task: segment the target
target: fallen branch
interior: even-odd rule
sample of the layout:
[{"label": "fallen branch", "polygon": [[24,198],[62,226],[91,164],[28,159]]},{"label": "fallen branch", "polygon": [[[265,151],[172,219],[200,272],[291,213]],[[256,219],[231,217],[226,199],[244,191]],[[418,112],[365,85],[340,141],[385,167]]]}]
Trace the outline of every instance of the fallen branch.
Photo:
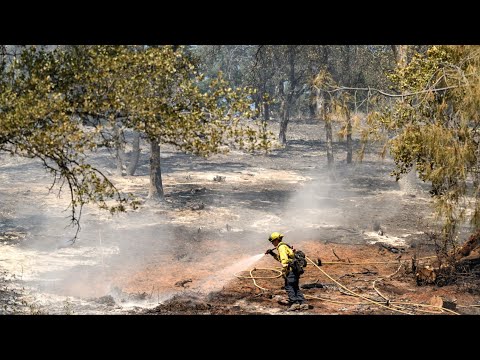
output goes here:
[{"label": "fallen branch", "polygon": [[378,275],[378,272],[369,270],[370,269],[364,268],[364,271],[360,272],[354,272],[351,274],[355,274],[370,275]]},{"label": "fallen branch", "polygon": [[334,255],[339,261],[344,262],[345,262],[345,260],[340,258],[335,252],[334,248],[331,249]]},{"label": "fallen branch", "polygon": [[377,243],[383,248],[393,253],[397,253],[404,252],[405,250],[404,248],[396,247],[392,245],[381,242]]}]

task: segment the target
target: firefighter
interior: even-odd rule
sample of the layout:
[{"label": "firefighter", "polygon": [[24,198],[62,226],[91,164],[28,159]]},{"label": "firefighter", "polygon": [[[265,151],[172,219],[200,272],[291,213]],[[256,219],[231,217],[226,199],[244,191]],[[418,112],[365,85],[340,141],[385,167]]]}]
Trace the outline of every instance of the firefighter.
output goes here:
[{"label": "firefighter", "polygon": [[271,248],[264,253],[269,254],[282,264],[282,272],[285,282],[285,287],[288,297],[289,311],[302,310],[306,310],[310,307],[305,302],[305,298],[299,287],[299,282],[300,274],[292,269],[291,263],[292,264],[294,257],[294,249],[290,246],[282,241],[284,235],[278,232],[273,232],[268,239],[276,248],[278,252],[278,255]]}]

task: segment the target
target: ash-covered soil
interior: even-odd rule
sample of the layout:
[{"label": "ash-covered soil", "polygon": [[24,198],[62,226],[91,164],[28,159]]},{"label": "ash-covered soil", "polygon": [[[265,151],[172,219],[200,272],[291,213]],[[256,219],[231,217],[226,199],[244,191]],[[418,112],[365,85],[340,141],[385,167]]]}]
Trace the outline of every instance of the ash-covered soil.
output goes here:
[{"label": "ash-covered soil", "polygon": [[[204,159],[183,154],[168,146],[162,146],[162,172],[166,197],[166,204],[145,203],[139,210],[112,217],[92,207],[84,208],[79,239],[73,245],[68,241],[75,231],[68,226],[68,193],[47,192],[52,180],[37,161],[0,155],[0,314],[138,314],[293,314],[277,302],[284,296],[282,278],[257,279],[257,286],[248,278],[250,269],[263,268],[252,272],[258,276],[274,277],[277,264],[271,257],[261,255],[269,248],[268,235],[274,231],[284,232],[286,241],[305,251],[309,257],[327,262],[339,261],[336,255],[346,262],[373,262],[394,261],[387,264],[350,265],[326,264],[320,268],[351,290],[385,303],[378,291],[391,301],[428,304],[434,295],[461,305],[477,305],[480,299],[476,286],[468,276],[444,287],[418,286],[406,265],[393,276],[401,261],[434,254],[434,246],[426,234],[435,229],[427,185],[396,182],[389,174],[393,167],[391,159],[380,159],[372,148],[362,163],[346,164],[345,143],[335,142],[335,165],[333,171],[327,169],[324,127],[315,121],[292,121],[287,132],[288,145],[266,154],[252,155],[237,151]],[[301,280],[301,284],[319,283],[325,286],[303,290],[313,308],[301,314],[389,314],[398,313],[372,303],[355,305],[363,300],[348,295],[311,263]],[[115,176],[115,164],[111,152],[104,150],[90,156],[100,169],[108,173],[119,188],[147,200],[149,167],[148,146],[143,143],[140,165],[135,176]],[[433,308],[416,306],[415,312],[405,304],[405,312],[425,313]],[[457,307],[455,311],[461,313],[475,313],[477,307]]]}]

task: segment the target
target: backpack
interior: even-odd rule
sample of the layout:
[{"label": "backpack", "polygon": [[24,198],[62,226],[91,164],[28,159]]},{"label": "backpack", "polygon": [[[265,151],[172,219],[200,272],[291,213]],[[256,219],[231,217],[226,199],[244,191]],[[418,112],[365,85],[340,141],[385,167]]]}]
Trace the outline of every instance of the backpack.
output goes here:
[{"label": "backpack", "polygon": [[[304,273],[304,269],[307,265],[306,256],[304,252],[300,250],[294,250],[294,257],[291,264],[292,270],[296,274],[300,275]],[[291,245],[285,244],[291,248],[293,248]]]}]

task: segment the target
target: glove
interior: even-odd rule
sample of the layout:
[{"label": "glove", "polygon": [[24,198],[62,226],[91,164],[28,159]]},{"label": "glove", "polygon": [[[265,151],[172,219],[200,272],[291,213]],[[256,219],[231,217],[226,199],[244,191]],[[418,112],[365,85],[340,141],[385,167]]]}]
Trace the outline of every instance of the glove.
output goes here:
[{"label": "glove", "polygon": [[272,249],[268,249],[265,253],[265,255],[268,254],[274,256],[273,250]]}]

